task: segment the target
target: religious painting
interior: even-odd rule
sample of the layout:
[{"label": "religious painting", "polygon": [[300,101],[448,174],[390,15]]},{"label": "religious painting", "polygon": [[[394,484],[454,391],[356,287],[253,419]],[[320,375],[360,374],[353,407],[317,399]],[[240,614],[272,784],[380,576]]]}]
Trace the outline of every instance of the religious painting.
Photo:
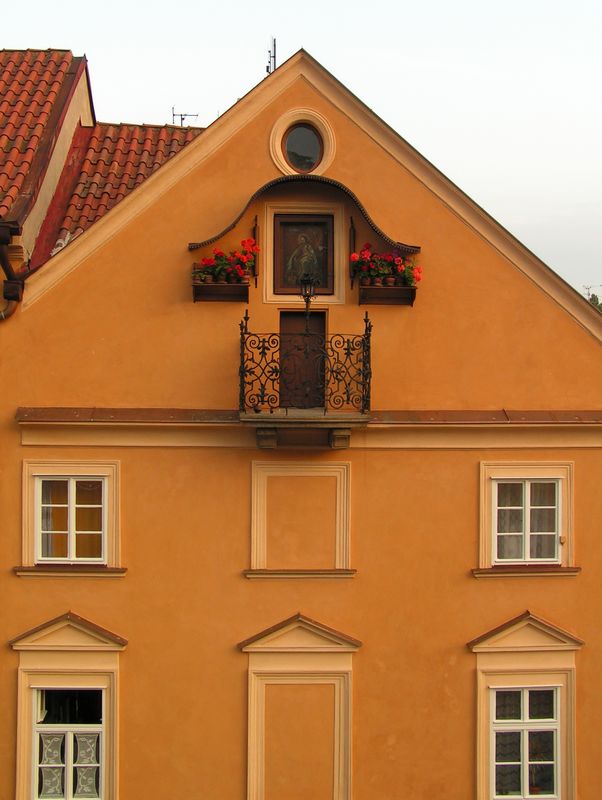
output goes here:
[{"label": "religious painting", "polygon": [[305,274],[312,276],[316,281],[315,294],[320,295],[334,294],[333,225],[333,217],[329,215],[285,214],[275,214],[274,219],[274,293],[280,294],[300,295],[300,278]]}]

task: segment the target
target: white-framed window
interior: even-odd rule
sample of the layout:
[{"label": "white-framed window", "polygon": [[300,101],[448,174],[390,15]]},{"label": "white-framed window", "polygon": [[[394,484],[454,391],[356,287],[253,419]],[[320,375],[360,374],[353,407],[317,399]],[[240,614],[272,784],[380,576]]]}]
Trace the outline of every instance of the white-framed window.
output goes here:
[{"label": "white-framed window", "polygon": [[36,537],[36,562],[78,562],[87,561],[104,563],[107,509],[106,502],[106,478],[101,476],[35,476]]},{"label": "white-framed window", "polygon": [[576,800],[576,706],[575,691],[576,675],[575,654],[585,643],[572,634],[527,611],[467,643],[476,656],[477,700],[477,800],[488,800],[546,798],[550,800]]},{"label": "white-framed window", "polygon": [[49,798],[62,798],[69,800],[82,797],[103,798],[102,776],[103,744],[103,707],[104,701],[102,689],[36,689],[36,720],[34,726],[34,736],[33,751],[35,755],[34,797],[38,800]]},{"label": "white-framed window", "polygon": [[9,643],[19,656],[18,679],[16,778],[15,800],[33,800],[93,798],[97,800],[118,800],[118,709],[119,655],[128,643],[124,638],[72,612],[68,612],[24,633]]},{"label": "white-framed window", "polygon": [[82,568],[119,567],[119,463],[114,461],[27,461],[23,464],[23,567],[58,568],[78,565]]},{"label": "white-framed window", "polygon": [[561,516],[560,480],[541,479],[517,480],[501,479],[493,481],[493,492],[494,496],[492,529],[495,533],[495,550],[494,563],[541,561],[558,563],[560,559],[559,524]]},{"label": "white-framed window", "polygon": [[484,570],[494,567],[540,568],[574,567],[573,514],[573,462],[481,462],[481,484],[480,544],[479,569]]},{"label": "white-framed window", "polygon": [[558,703],[558,687],[511,687],[491,689],[491,761],[492,769],[491,784],[494,798],[512,797],[517,798],[557,798],[559,783],[559,752],[560,730]]}]

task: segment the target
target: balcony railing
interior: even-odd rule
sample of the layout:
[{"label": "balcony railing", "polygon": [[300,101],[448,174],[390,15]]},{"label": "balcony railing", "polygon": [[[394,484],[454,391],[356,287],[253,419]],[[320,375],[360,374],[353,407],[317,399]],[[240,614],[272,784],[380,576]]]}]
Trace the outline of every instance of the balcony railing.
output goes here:
[{"label": "balcony railing", "polygon": [[370,343],[372,324],[366,313],[364,321],[365,330],[363,334],[334,334],[327,336],[311,332],[291,333],[253,333],[248,330],[249,317],[247,312],[240,324],[240,392],[239,403],[241,412],[273,412],[279,409],[296,409],[320,408],[326,411],[368,413],[370,406]]}]

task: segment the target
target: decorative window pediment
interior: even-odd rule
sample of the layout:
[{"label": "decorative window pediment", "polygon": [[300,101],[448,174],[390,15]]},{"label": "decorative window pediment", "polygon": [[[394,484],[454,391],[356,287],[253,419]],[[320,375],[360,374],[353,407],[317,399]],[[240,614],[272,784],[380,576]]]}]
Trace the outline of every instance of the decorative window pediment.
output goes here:
[{"label": "decorative window pediment", "polygon": [[575,635],[527,611],[469,642],[468,646],[476,655],[477,701],[477,800],[489,800],[493,797],[512,796],[520,800],[540,795],[559,800],[572,800],[576,797],[575,698],[575,652],[584,644]]},{"label": "decorative window pediment", "polygon": [[108,651],[123,650],[127,643],[126,639],[99,626],[70,611],[20,635],[9,643],[14,650],[54,651],[58,650],[73,651]]},{"label": "decorative window pediment", "polygon": [[275,625],[242,642],[239,646],[244,652],[261,653],[291,652],[306,653],[342,653],[353,652],[361,646],[361,642],[300,614],[299,613]]},{"label": "decorative window pediment", "polygon": [[[361,645],[360,641],[298,613],[238,644],[241,650],[249,654],[248,769],[247,800],[260,800],[279,795],[283,784],[302,787],[296,797],[317,796],[335,800],[351,800],[351,755],[352,655]],[[286,746],[274,748],[274,741],[286,740]]]},{"label": "decorative window pediment", "polygon": [[473,652],[499,652],[575,650],[582,646],[583,641],[558,627],[534,615],[528,610],[522,614],[497,627],[468,643]]},{"label": "decorative window pediment", "polygon": [[9,643],[12,649],[19,652],[16,799],[23,800],[50,797],[72,798],[91,796],[109,800],[116,800],[118,793],[118,702],[119,654],[127,644],[126,639],[70,611],[19,635]]}]

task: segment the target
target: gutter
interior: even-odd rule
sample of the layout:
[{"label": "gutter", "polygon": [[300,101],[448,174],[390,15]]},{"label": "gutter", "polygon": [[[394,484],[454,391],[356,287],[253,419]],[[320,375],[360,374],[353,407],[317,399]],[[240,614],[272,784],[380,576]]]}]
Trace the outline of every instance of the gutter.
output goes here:
[{"label": "gutter", "polygon": [[2,308],[0,308],[0,322],[4,321],[14,314],[20,301],[22,300],[24,283],[24,277],[16,274],[11,265],[9,257],[9,246],[12,240],[12,236],[16,234],[20,234],[20,227],[17,223],[0,221],[0,265],[6,278],[3,282],[3,288],[2,295],[7,304]]}]

